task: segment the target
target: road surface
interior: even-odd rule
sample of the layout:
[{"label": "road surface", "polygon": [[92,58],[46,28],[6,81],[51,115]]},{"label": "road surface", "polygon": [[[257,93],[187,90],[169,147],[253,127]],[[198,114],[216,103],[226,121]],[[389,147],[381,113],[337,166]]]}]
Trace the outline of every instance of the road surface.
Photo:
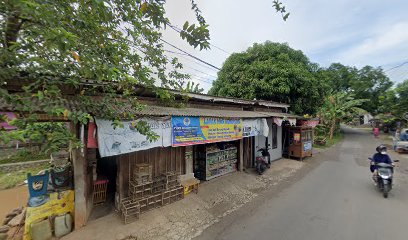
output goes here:
[{"label": "road surface", "polygon": [[[240,209],[206,230],[196,239],[201,240],[219,239],[244,240],[254,239],[259,240],[372,240],[378,239],[408,240],[408,173],[406,156],[398,156],[403,161],[395,175],[395,184],[388,199],[384,199],[379,191],[374,187],[368,167],[368,157],[372,155],[380,140],[374,138],[366,131],[361,130],[345,129],[345,140],[337,146],[315,156],[311,164],[317,164],[314,168],[299,179],[278,193],[274,191],[267,192],[251,204]],[[398,155],[391,154],[395,159]]]}]

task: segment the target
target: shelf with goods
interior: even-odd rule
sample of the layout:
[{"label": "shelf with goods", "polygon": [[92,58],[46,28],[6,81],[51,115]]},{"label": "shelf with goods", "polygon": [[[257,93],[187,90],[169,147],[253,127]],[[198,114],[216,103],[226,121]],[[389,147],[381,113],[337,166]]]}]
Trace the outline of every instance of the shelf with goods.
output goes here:
[{"label": "shelf with goods", "polygon": [[195,177],[201,180],[208,180],[237,170],[238,150],[236,141],[232,141],[228,142],[222,142],[202,145],[198,145],[194,147],[194,173]]},{"label": "shelf with goods", "polygon": [[205,179],[208,180],[212,179],[216,177],[221,176],[228,173],[236,171],[236,166],[238,154],[237,147],[233,146],[227,146],[223,149],[217,149],[213,146],[211,146],[206,149],[206,159],[205,163],[206,167]]}]

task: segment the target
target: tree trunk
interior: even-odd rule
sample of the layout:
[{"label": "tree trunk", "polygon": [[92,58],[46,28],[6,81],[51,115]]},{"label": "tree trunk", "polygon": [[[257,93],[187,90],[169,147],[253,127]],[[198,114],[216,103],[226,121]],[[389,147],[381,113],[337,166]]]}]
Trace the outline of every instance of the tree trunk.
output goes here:
[{"label": "tree trunk", "polygon": [[330,139],[333,139],[334,133],[336,126],[336,120],[334,120],[331,122],[330,133]]}]

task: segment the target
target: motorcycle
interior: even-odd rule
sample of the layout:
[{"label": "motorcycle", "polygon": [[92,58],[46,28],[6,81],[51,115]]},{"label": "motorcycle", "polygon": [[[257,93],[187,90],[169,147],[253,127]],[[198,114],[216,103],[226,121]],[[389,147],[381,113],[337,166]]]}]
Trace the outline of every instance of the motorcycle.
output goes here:
[{"label": "motorcycle", "polygon": [[[377,186],[382,193],[384,198],[388,198],[388,194],[391,189],[392,189],[393,181],[393,172],[394,166],[393,164],[381,163],[375,163],[372,158],[368,159],[371,160],[371,165],[372,167],[376,166],[377,171],[376,175],[374,175],[373,179],[377,184]],[[392,162],[399,162],[399,160],[395,160]]]},{"label": "motorcycle", "polygon": [[266,148],[261,148],[258,150],[257,150],[255,166],[256,166],[256,170],[259,175],[262,175],[267,168],[270,168],[270,159],[269,148],[268,148],[264,147]]}]

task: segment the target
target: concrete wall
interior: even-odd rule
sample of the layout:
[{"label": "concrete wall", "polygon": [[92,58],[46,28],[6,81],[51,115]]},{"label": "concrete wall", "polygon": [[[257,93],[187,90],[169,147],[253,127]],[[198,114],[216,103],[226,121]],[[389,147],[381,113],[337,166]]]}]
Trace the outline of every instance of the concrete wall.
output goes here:
[{"label": "concrete wall", "polygon": [[[269,151],[271,156],[271,159],[272,161],[275,160],[282,158],[282,128],[283,127],[279,126],[277,128],[277,136],[278,144],[276,149],[272,149]],[[270,141],[271,147],[272,145],[272,135],[270,130],[270,134],[269,138],[271,139]]]},{"label": "concrete wall", "polygon": [[0,171],[7,172],[23,170],[29,168],[36,167],[40,166],[49,162],[51,160],[38,160],[40,161],[23,162],[19,163],[1,164],[0,167]]},{"label": "concrete wall", "polygon": [[[270,149],[269,152],[271,157],[271,161],[276,160],[282,158],[282,127],[278,125],[277,132],[277,138],[278,144],[276,149]],[[265,147],[265,143],[266,137],[262,136],[256,136],[255,139],[255,154],[258,149],[261,148]],[[267,121],[269,127],[268,144],[270,144],[270,147],[272,147],[272,123],[273,123],[271,118],[270,117]]]}]

